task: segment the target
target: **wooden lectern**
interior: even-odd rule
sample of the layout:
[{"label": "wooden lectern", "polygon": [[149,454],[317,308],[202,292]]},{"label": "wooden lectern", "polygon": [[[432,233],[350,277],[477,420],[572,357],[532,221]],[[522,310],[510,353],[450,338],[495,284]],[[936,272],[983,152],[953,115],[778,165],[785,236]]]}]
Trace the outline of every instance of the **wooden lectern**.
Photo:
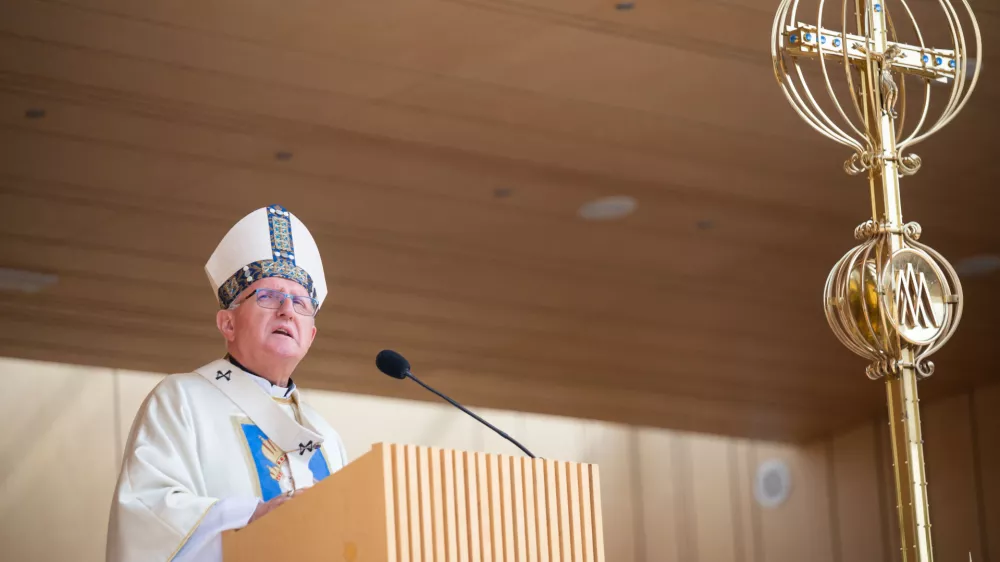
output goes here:
[{"label": "wooden lectern", "polygon": [[604,553],[598,467],[594,465],[404,445],[376,444],[372,450],[265,517],[240,530],[227,532],[222,536],[225,562],[291,561],[382,562],[604,562]]}]

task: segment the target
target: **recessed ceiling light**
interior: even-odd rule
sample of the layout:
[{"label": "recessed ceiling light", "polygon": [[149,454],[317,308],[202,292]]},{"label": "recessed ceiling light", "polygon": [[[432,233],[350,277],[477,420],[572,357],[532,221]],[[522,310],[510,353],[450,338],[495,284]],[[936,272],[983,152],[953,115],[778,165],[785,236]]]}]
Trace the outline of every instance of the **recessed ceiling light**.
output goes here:
[{"label": "recessed ceiling light", "polygon": [[293,158],[293,154],[288,151],[279,151],[275,153],[275,158],[280,161],[287,161]]},{"label": "recessed ceiling light", "polygon": [[588,220],[612,220],[622,218],[631,214],[636,209],[637,203],[634,198],[627,196],[612,196],[598,199],[582,205],[578,211],[578,215],[582,218]]},{"label": "recessed ceiling light", "polygon": [[994,272],[1000,269],[1000,256],[993,254],[985,254],[965,258],[957,262],[954,267],[957,273],[962,276],[971,277],[984,276]]},{"label": "recessed ceiling light", "polygon": [[58,277],[55,275],[15,269],[4,268],[0,268],[0,290],[8,290],[19,291],[27,293],[36,293],[49,286],[53,285],[58,281]]},{"label": "recessed ceiling light", "polygon": [[46,110],[39,108],[29,108],[25,113],[25,117],[31,119],[38,119],[42,118],[46,116]]}]

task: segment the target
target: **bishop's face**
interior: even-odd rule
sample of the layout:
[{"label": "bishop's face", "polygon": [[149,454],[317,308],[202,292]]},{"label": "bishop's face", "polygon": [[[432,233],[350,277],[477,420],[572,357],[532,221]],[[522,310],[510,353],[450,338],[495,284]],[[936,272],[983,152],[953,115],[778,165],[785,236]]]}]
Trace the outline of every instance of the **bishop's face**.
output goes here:
[{"label": "bishop's face", "polygon": [[315,317],[297,312],[292,299],[281,294],[308,297],[303,285],[281,278],[266,278],[254,282],[234,302],[238,303],[238,307],[222,312],[230,317],[231,322],[220,319],[220,330],[229,342],[232,354],[248,368],[264,376],[271,372],[286,372],[288,364],[294,367],[308,352],[316,333]]}]

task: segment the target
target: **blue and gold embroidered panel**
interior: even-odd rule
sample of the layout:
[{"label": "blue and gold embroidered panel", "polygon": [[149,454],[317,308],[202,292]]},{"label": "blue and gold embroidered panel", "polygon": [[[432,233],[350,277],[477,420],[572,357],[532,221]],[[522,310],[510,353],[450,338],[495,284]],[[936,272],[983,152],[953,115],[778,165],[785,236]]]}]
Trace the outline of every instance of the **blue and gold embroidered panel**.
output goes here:
[{"label": "blue and gold embroidered panel", "polygon": [[[285,455],[255,424],[247,422],[237,424],[246,443],[255,474],[258,480],[260,496],[265,502],[283,493],[280,482],[286,476]],[[322,448],[317,448],[313,454],[308,465],[315,482],[319,482],[330,475],[330,470]]]},{"label": "blue and gold embroidered panel", "polygon": [[268,218],[270,238],[273,259],[278,260],[283,258],[288,260],[295,265],[294,247],[292,236],[289,214],[285,209],[278,205],[273,205],[268,208]]},{"label": "blue and gold embroidered panel", "polygon": [[309,467],[314,476],[315,481],[318,482],[330,475],[329,466],[321,448],[317,448],[310,460]]}]

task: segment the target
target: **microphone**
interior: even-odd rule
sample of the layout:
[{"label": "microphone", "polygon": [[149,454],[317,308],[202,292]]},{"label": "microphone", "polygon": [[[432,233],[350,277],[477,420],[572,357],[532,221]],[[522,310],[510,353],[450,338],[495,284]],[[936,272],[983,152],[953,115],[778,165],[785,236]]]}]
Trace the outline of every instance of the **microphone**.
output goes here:
[{"label": "microphone", "polygon": [[400,354],[391,350],[382,350],[376,356],[376,366],[381,372],[391,377],[398,379],[410,378],[421,386],[443,399],[491,429],[502,437],[514,444],[531,458],[537,458],[530,451],[513,438],[452,399],[424,383],[412,374],[409,362]]}]

